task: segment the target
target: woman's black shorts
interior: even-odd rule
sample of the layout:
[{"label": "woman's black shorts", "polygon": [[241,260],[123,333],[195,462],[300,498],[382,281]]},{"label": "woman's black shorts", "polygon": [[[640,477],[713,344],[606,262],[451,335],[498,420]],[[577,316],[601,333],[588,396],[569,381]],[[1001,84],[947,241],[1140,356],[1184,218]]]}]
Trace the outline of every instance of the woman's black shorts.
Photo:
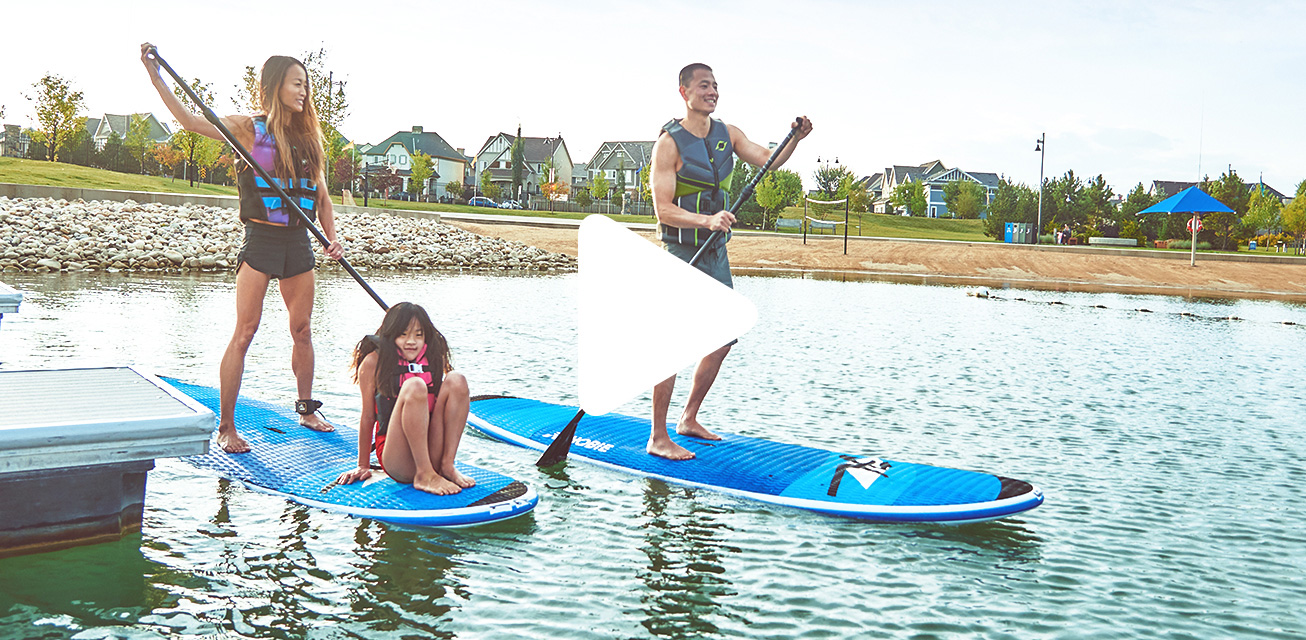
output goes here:
[{"label": "woman's black shorts", "polygon": [[306,229],[299,227],[284,227],[250,222],[246,222],[244,242],[238,258],[238,265],[246,265],[273,278],[280,279],[287,279],[312,270],[315,266],[316,259]]}]

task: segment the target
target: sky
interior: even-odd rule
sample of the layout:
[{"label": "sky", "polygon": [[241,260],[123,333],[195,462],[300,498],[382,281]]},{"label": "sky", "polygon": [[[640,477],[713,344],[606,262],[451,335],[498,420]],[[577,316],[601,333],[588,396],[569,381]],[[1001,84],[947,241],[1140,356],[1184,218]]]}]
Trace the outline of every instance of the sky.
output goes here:
[{"label": "sky", "polygon": [[535,137],[562,135],[574,162],[587,162],[604,140],[652,140],[663,123],[685,114],[675,76],[684,64],[703,61],[714,68],[721,95],[715,116],[739,127],[752,141],[779,142],[795,115],[808,115],[816,127],[787,164],[811,188],[817,161],[837,160],[858,175],[937,160],[964,170],[999,173],[1014,181],[1037,186],[1041,164],[1034,140],[1046,134],[1045,175],[1103,176],[1118,193],[1155,180],[1189,181],[1235,169],[1246,182],[1259,179],[1288,194],[1306,177],[1303,70],[1306,64],[1306,3],[1251,1],[1236,2],[1026,2],[734,1],[498,0],[490,2],[364,1],[173,3],[123,1],[55,2],[5,7],[6,34],[0,41],[0,99],[6,124],[33,125],[32,85],[48,72],[62,76],[85,94],[87,115],[165,110],[139,62],[139,43],[151,41],[180,75],[214,84],[218,114],[238,112],[232,103],[244,66],[258,66],[270,55],[326,50],[326,68],[346,84],[350,108],[340,130],[353,141],[374,143],[417,124],[474,154],[487,139],[501,131]]}]

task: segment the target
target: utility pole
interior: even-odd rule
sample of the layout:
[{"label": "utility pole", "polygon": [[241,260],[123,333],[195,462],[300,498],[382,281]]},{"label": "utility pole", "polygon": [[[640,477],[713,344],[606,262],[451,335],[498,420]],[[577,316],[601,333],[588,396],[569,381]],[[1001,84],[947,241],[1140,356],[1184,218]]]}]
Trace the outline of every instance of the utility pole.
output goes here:
[{"label": "utility pole", "polygon": [[1036,142],[1036,151],[1039,151],[1041,155],[1040,160],[1040,182],[1037,225],[1035,232],[1035,244],[1039,243],[1041,232],[1041,218],[1043,202],[1044,182],[1044,177],[1045,141],[1046,135],[1044,132]]}]

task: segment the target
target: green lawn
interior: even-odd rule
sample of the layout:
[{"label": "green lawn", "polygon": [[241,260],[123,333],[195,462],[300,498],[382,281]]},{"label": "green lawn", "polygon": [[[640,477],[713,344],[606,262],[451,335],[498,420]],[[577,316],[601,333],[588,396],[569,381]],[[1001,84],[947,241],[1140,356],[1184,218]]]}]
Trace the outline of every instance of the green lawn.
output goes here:
[{"label": "green lawn", "polygon": [[194,188],[187,181],[155,176],[145,176],[98,169],[69,164],[4,157],[0,157],[0,182],[22,184],[82,188],[211,195],[237,195],[236,187],[197,183]]},{"label": "green lawn", "polygon": [[[984,234],[982,221],[945,218],[906,217],[898,215],[867,213],[850,213],[848,235],[920,239],[936,239],[981,242],[996,242]],[[803,207],[788,207],[780,215],[785,218],[803,219]],[[843,211],[833,215],[824,212],[823,219],[837,218],[842,223]],[[842,226],[836,226],[836,234],[843,235]],[[802,233],[799,231],[786,231],[790,233]],[[816,233],[832,233],[827,230]]]}]

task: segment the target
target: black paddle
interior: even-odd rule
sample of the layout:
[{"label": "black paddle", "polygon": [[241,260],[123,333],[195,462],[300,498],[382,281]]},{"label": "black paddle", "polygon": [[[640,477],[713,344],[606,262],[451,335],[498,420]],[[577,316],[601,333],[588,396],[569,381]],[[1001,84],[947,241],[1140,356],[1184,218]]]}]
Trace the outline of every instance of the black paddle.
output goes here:
[{"label": "black paddle", "polygon": [[[555,438],[536,463],[538,467],[549,467],[561,462],[567,458],[577,427],[585,412],[582,408]],[[778,146],[758,172],[740,193],[740,197],[729,208],[730,213],[735,214],[743,202],[747,201],[764,175],[771,167],[802,125],[804,119],[800,117],[796,119],[796,124]],[[689,262],[692,267],[704,253],[721,235],[721,231],[714,231]]]},{"label": "black paddle", "polygon": [[[330,243],[301,208],[259,164],[255,162],[251,154],[244,148],[216,114],[208,107],[192,89],[171,67],[159,54],[156,47],[150,47],[146,55],[156,61],[170,74],[194,104],[200,108],[206,120],[213,124],[232,147],[251,168],[281,197],[283,205],[288,205],[298,217],[300,221],[324,247],[329,247]],[[385,311],[389,307],[342,256],[338,262]]]}]

